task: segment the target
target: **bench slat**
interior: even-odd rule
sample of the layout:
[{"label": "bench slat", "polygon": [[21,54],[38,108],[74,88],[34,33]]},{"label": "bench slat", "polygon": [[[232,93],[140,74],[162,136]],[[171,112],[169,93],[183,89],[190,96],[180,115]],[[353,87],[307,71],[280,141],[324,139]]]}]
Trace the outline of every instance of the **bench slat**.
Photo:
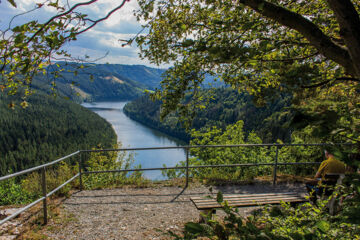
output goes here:
[{"label": "bench slat", "polygon": [[[300,193],[288,192],[286,193],[272,193],[256,194],[234,194],[224,195],[224,197],[248,197],[265,196],[271,196],[288,195],[301,195]],[[194,197],[190,197],[193,199],[204,199],[204,197],[200,196],[196,197],[196,196]],[[305,193],[306,192],[302,193],[305,194]]]},{"label": "bench slat", "polygon": [[[274,193],[272,194],[263,194],[241,195],[237,194],[231,195],[223,195],[223,199],[227,201],[229,206],[236,207],[255,206],[259,205],[274,204],[278,204],[281,202],[287,202],[298,203],[307,201],[307,199],[302,195],[298,193]],[[223,207],[214,199],[211,199],[202,197],[192,197],[191,200],[194,204],[198,210],[202,210],[215,208],[219,208]]]},{"label": "bench slat", "polygon": [[[254,202],[271,201],[285,201],[300,200],[304,200],[305,198],[298,198],[293,197],[295,198],[282,198],[275,199],[271,198],[259,199],[247,199],[249,200],[238,199],[228,200],[224,199],[224,201],[226,200],[230,205],[230,203],[239,202]],[[205,202],[199,201],[193,201],[198,205],[204,205],[213,203],[217,203],[216,200],[212,200],[214,201],[203,201]]]},{"label": "bench slat", "polygon": [[[229,206],[236,207],[256,206],[260,205],[275,204],[280,204],[281,201],[275,200],[277,201],[259,201],[255,203],[251,202],[241,202],[237,203],[229,204]],[[216,208],[221,208],[222,206],[217,203],[217,204],[210,205],[212,204],[207,205],[203,205],[197,206],[197,209],[200,210]],[[297,200],[289,201],[286,202],[299,203],[304,202],[307,200],[298,199]]]},{"label": "bench slat", "polygon": [[[287,195],[269,196],[271,197],[263,196],[244,197],[236,197],[232,196],[230,197],[225,195],[223,198],[223,199],[229,201],[242,199],[241,200],[253,200],[272,199],[281,199],[300,198],[304,198],[303,196],[299,195]],[[195,202],[212,202],[216,200],[214,199],[209,198],[203,199],[205,198],[199,199],[195,199],[191,198],[192,201]]]}]

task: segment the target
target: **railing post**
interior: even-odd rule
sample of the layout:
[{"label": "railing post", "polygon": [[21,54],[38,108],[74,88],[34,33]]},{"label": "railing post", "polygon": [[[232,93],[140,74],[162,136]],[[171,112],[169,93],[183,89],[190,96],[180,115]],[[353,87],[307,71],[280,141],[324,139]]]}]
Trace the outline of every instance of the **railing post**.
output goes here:
[{"label": "railing post", "polygon": [[188,186],[189,178],[189,148],[186,148],[186,181],[185,188],[189,187]]},{"label": "railing post", "polygon": [[79,186],[81,192],[83,190],[82,177],[82,162],[81,151],[79,154]]},{"label": "railing post", "polygon": [[279,146],[276,146],[276,150],[275,163],[273,173],[273,185],[276,185],[277,175],[277,170],[278,160],[278,156]]},{"label": "railing post", "polygon": [[44,197],[43,204],[43,211],[44,225],[48,224],[47,223],[47,194],[46,177],[46,169],[44,166],[41,170],[41,180],[43,196]]}]

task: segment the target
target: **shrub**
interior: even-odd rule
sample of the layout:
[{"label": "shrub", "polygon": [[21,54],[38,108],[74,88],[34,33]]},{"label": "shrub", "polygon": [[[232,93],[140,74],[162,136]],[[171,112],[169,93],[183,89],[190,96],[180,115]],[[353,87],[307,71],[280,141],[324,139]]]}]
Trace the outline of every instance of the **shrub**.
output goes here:
[{"label": "shrub", "polygon": [[[200,237],[205,237],[211,239],[219,239],[223,240],[230,239],[262,239],[266,240],[275,239],[283,240],[330,239],[360,239],[360,229],[358,225],[359,218],[355,219],[347,217],[346,210],[333,217],[329,214],[326,205],[328,200],[319,201],[317,205],[313,205],[309,203],[293,207],[286,203],[282,203],[280,207],[268,207],[256,214],[251,215],[245,219],[239,215],[238,210],[228,206],[226,202],[222,202],[222,195],[220,192],[217,197],[218,202],[222,204],[226,216],[222,219],[217,218],[217,216],[210,213],[206,217],[207,224],[192,222],[185,223],[182,236],[170,231],[167,234],[178,240],[183,239],[203,239]],[[352,197],[344,201],[343,209],[352,209],[359,206],[358,196],[360,190],[355,190],[358,192],[352,192]],[[346,196],[345,191],[339,196]],[[334,196],[339,195],[337,191]]]},{"label": "shrub", "polygon": [[[46,178],[47,192],[51,191],[65,182],[75,175],[77,172],[77,166],[71,166],[65,162],[61,162],[55,167],[46,169]],[[22,180],[21,187],[25,190],[29,192],[35,193],[37,195],[42,195],[41,173],[37,172],[32,172],[29,176]],[[62,196],[67,195],[71,188],[75,186],[74,180],[72,183],[67,185],[61,189],[55,194],[58,196]]]},{"label": "shrub", "polygon": [[23,189],[21,185],[15,182],[15,178],[11,178],[11,179],[0,182],[0,205],[6,205],[19,204],[28,203],[40,196],[36,193],[31,192],[24,189]]},{"label": "shrub", "polygon": [[[146,182],[141,172],[134,172],[130,173],[125,171],[124,172],[106,173],[90,174],[84,175],[83,180],[84,185],[86,189],[96,189],[113,187],[122,186],[127,184],[131,184],[138,185]],[[93,152],[88,160],[85,165],[87,171],[99,171],[110,170],[129,169],[132,167],[136,168],[140,168],[142,166],[133,166],[134,160],[133,154],[128,154],[125,152],[116,153],[118,152]]]}]

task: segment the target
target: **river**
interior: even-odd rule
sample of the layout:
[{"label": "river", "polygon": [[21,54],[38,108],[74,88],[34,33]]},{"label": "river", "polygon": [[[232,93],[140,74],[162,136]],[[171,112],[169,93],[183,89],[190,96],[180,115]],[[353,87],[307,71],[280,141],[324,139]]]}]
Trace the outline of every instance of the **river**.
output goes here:
[{"label": "river", "polygon": [[[158,131],[145,126],[131,119],[124,114],[123,108],[127,102],[121,101],[123,102],[104,102],[82,103],[83,106],[90,109],[111,123],[117,135],[118,141],[121,142],[123,148],[139,148],[156,147],[179,146],[184,145],[184,143],[177,139],[173,138]],[[141,168],[150,168],[163,167],[163,163],[167,166],[173,166],[180,161],[185,160],[185,151],[182,149],[169,149],[165,150],[153,150],[139,151],[135,152],[135,166],[141,164]],[[154,180],[162,180],[166,178],[162,175],[160,171],[145,171],[144,176],[149,179]]]}]

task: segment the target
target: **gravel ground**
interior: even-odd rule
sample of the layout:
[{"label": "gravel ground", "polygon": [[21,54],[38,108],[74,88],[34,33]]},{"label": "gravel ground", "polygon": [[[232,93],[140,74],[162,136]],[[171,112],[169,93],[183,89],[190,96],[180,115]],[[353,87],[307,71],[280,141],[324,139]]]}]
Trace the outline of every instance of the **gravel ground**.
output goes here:
[{"label": "gravel ground", "polygon": [[[54,225],[52,231],[48,230],[44,233],[51,239],[120,239],[124,240],[159,239],[171,239],[160,232],[169,230],[180,232],[184,224],[189,221],[197,221],[199,218],[199,212],[189,200],[191,196],[210,195],[209,187],[201,186],[196,188],[190,187],[182,192],[182,188],[174,187],[144,188],[126,188],[106,190],[84,191],[73,194],[70,198],[65,201],[63,205],[63,211],[71,215],[76,219],[63,227]],[[282,184],[274,187],[269,184],[256,184],[252,185],[212,187],[214,194],[219,190],[225,193],[261,193],[294,191],[299,192],[303,192],[305,188],[303,184],[294,185]],[[241,213],[245,215],[255,208],[242,208]]]}]

